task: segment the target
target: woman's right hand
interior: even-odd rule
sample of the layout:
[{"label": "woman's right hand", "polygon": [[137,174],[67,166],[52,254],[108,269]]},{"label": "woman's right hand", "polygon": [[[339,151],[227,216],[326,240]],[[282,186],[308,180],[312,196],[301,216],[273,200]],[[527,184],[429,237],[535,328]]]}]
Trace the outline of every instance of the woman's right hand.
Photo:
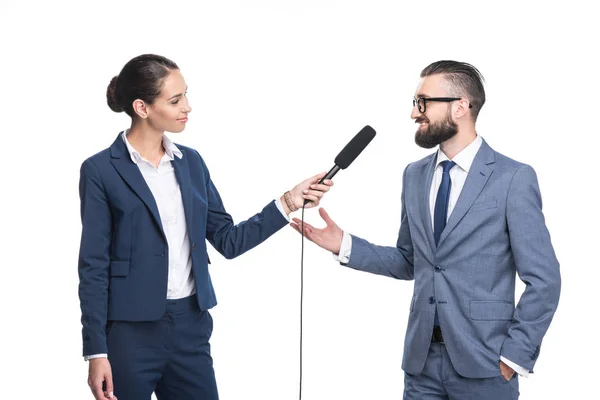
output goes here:
[{"label": "woman's right hand", "polygon": [[[88,359],[89,367],[88,384],[96,400],[110,399],[117,400],[117,398],[113,393],[114,391],[111,366],[108,358],[103,357]],[[103,392],[103,381],[106,385],[106,390]]]}]

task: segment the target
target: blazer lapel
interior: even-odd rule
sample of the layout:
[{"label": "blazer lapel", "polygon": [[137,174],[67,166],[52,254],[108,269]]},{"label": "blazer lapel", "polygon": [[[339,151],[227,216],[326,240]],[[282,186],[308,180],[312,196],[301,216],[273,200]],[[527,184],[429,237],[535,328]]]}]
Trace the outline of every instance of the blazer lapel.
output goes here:
[{"label": "blazer lapel", "polygon": [[189,232],[192,225],[192,209],[193,211],[192,202],[192,198],[191,181],[189,167],[185,153],[182,149],[183,158],[179,159],[176,155],[172,162],[181,193],[185,216],[187,227]]},{"label": "blazer lapel", "polygon": [[489,179],[494,170],[493,165],[495,161],[494,155],[491,149],[484,140],[471,166],[461,193],[444,229],[439,240],[438,247],[462,219],[479,195]]},{"label": "blazer lapel", "polygon": [[147,206],[160,229],[164,237],[165,235],[157,206],[154,198],[138,167],[131,159],[120,133],[117,138],[110,148],[111,152],[111,162],[119,174],[123,179],[143,202]]},{"label": "blazer lapel", "polygon": [[435,166],[437,157],[437,153],[433,153],[428,163],[424,165],[421,174],[421,179],[422,185],[419,185],[420,189],[419,196],[419,204],[421,217],[429,244],[432,250],[432,253],[435,253],[436,246],[433,231],[430,207],[429,205],[430,199],[430,193]]}]

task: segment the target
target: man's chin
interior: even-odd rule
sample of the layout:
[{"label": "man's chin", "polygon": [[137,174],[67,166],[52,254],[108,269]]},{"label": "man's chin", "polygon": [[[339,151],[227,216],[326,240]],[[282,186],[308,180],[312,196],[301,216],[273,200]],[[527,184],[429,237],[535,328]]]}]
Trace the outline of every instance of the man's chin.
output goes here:
[{"label": "man's chin", "polygon": [[416,142],[417,145],[422,148],[427,149],[431,149],[437,146],[437,144],[429,143]]},{"label": "man's chin", "polygon": [[426,149],[430,149],[433,148],[439,144],[427,140],[423,140],[426,135],[426,133],[419,130],[418,129],[415,135],[415,142],[418,146]]}]

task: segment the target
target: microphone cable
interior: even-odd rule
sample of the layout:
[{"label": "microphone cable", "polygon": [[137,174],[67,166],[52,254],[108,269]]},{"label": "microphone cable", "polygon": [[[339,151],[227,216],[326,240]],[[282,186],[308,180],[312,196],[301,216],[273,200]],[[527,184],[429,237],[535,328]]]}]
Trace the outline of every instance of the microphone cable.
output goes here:
[{"label": "microphone cable", "polygon": [[306,202],[303,202],[301,217],[301,265],[300,269],[301,274],[300,281],[300,346],[299,348],[300,352],[299,387],[299,400],[302,400],[302,391],[303,363],[303,303],[304,281],[304,267],[303,263],[304,251],[304,213]]},{"label": "microphone cable", "polygon": [[[372,140],[376,134],[375,130],[370,126],[366,125],[353,138],[336,157],[334,167],[317,183],[321,183],[326,179],[332,179],[335,174],[341,169],[347,168]],[[304,238],[305,234],[304,229],[304,216],[305,206],[309,201],[304,199],[302,208],[301,225],[301,259],[300,296],[300,349],[299,391],[299,400],[302,400],[303,356],[303,310],[304,276]]]}]

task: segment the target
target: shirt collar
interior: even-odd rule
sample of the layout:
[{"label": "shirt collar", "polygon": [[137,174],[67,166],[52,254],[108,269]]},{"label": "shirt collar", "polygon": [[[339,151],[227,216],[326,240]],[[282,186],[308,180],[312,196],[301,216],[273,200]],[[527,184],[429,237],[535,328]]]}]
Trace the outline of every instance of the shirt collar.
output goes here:
[{"label": "shirt collar", "polygon": [[[183,154],[171,140],[165,135],[163,135],[163,147],[167,156],[169,160],[173,160],[176,155],[180,160],[183,156]],[[127,138],[127,135],[130,129],[126,129],[128,130],[123,131],[122,136],[124,142],[131,157],[132,161],[136,164],[143,159],[139,153],[130,143]]]},{"label": "shirt collar", "polygon": [[[472,142],[466,147],[457,154],[455,156],[452,160],[454,162],[462,169],[468,173],[470,168],[479,149],[483,141],[480,135],[477,134],[476,139]],[[437,154],[436,169],[442,161],[449,160],[447,156],[439,148]]]}]

